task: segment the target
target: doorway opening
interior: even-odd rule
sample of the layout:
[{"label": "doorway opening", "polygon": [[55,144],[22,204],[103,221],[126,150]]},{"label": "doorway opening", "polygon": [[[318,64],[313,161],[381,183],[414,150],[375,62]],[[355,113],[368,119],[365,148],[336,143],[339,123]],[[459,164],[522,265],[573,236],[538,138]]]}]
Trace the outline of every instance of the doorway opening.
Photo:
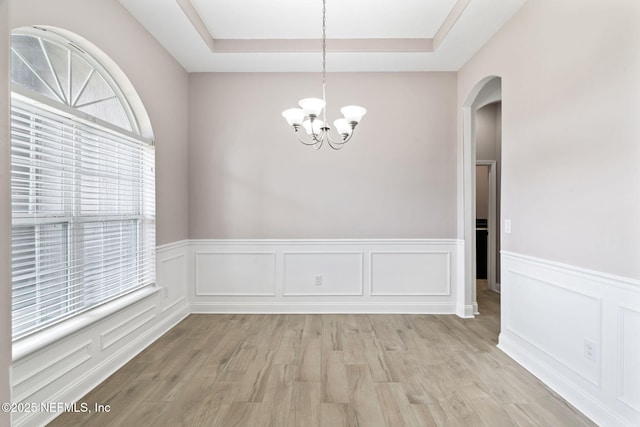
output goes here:
[{"label": "doorway opening", "polygon": [[[479,314],[477,285],[478,267],[478,236],[484,236],[479,231],[486,232],[486,264],[480,265],[480,270],[486,266],[486,288],[492,291],[499,292],[499,259],[500,239],[499,235],[500,213],[500,191],[502,104],[501,77],[491,76],[479,82],[470,93],[463,107],[463,211],[461,219],[464,236],[464,313],[464,317],[472,317]],[[478,166],[487,168],[487,202],[486,218],[478,218],[477,213],[477,183],[476,170]],[[486,221],[477,223],[477,219]]]},{"label": "doorway opening", "polygon": [[498,195],[499,188],[497,176],[498,168],[496,160],[476,160],[476,210],[475,221],[476,253],[475,257],[476,269],[476,292],[487,289],[496,292],[500,291],[499,278],[499,237],[500,231],[498,226],[499,222],[498,217],[500,209]]}]

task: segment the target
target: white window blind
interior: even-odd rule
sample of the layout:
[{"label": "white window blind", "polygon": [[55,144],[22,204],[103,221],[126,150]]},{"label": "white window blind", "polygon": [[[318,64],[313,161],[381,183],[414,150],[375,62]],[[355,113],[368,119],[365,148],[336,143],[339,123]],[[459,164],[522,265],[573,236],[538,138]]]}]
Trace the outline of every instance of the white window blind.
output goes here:
[{"label": "white window blind", "polygon": [[12,322],[14,340],[96,306],[153,283],[155,276],[155,203],[154,146],[147,141],[129,132],[121,132],[79,112],[74,116],[45,103],[38,103],[14,92],[11,108],[12,271]]}]

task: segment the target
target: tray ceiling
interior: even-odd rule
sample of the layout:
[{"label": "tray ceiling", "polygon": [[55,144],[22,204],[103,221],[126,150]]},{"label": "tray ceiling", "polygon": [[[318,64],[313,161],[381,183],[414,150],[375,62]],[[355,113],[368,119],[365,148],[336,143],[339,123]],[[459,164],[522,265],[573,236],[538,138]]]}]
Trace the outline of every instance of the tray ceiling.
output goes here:
[{"label": "tray ceiling", "polygon": [[[318,71],[321,65],[320,58],[322,27],[322,0],[119,0],[123,5],[188,72],[261,72]],[[456,71],[499,30],[527,0],[370,0],[327,0],[327,67],[329,71]]]}]

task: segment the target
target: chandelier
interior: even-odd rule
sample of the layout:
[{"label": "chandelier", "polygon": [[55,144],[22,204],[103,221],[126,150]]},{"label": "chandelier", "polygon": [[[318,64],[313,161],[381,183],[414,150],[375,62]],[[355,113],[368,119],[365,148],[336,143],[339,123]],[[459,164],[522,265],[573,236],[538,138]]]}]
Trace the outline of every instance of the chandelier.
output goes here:
[{"label": "chandelier", "polygon": [[[300,108],[293,108],[283,111],[282,115],[295,132],[298,140],[303,144],[313,146],[316,150],[320,149],[325,141],[334,150],[340,149],[351,139],[355,128],[367,111],[365,108],[353,105],[342,107],[340,111],[345,116],[332,122],[341,138],[337,140],[331,139],[329,133],[331,129],[327,124],[326,115],[326,0],[323,0],[322,19],[322,99],[316,98],[306,98],[299,101]],[[301,138],[298,132],[301,126],[309,136]],[[322,119],[318,118],[322,113]]]}]

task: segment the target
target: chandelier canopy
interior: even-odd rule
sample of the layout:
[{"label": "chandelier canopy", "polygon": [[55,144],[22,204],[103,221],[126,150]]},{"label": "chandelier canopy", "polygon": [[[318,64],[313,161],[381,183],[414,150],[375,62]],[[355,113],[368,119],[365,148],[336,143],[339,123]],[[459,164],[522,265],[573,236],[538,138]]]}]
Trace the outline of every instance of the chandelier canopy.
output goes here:
[{"label": "chandelier canopy", "polygon": [[[327,125],[326,114],[326,0],[323,0],[322,17],[322,98],[305,98],[299,101],[300,108],[293,108],[283,111],[282,115],[294,130],[299,141],[303,144],[313,146],[316,150],[320,149],[325,141],[333,149],[337,150],[343,147],[351,138],[356,127],[366,113],[366,109],[362,107],[353,105],[342,107],[340,111],[345,116],[333,122],[337,132],[340,136],[340,140],[332,140],[328,132],[332,129]],[[309,136],[301,138],[298,132],[301,126]],[[319,118],[322,113],[322,119]]]}]

